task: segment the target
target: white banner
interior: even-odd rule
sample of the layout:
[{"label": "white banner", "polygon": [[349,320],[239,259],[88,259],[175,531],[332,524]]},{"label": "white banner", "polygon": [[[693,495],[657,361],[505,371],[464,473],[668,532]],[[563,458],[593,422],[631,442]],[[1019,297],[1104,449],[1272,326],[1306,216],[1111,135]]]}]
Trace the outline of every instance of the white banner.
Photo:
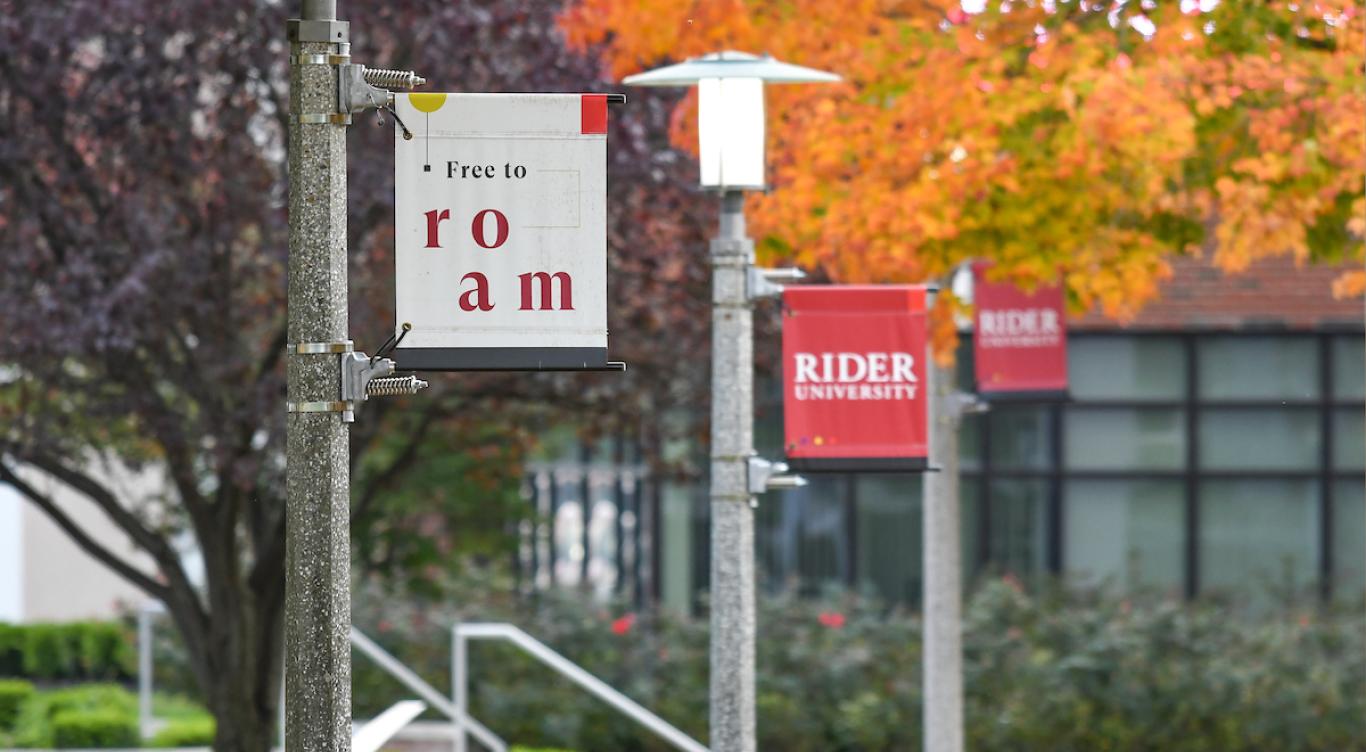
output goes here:
[{"label": "white banner", "polygon": [[401,370],[572,369],[602,367],[606,362],[606,94],[464,94],[418,93],[396,95],[396,110],[414,137],[395,136],[395,192],[396,334],[411,325],[394,356]]}]

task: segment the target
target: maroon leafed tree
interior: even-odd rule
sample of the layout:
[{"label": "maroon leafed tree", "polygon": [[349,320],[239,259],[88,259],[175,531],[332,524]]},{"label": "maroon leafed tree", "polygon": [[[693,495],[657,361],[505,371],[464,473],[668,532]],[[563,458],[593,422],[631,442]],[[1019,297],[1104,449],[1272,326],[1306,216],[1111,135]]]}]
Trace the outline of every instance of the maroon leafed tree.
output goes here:
[{"label": "maroon leafed tree", "polygon": [[[125,0],[75,0],[58,4],[0,0],[0,476],[49,516],[85,551],[168,607],[205,700],[219,720],[215,750],[253,752],[269,748],[278,695],[284,585],[283,347],[285,343],[287,19],[294,3]],[[692,187],[695,168],[665,143],[671,101],[633,92],[630,105],[614,110],[609,142],[609,225],[612,355],[632,362],[629,375],[436,377],[434,388],[411,403],[367,404],[353,432],[354,540],[369,540],[407,473],[435,460],[431,451],[485,451],[490,436],[527,434],[519,420],[566,420],[607,430],[638,431],[646,448],[662,443],[657,415],[702,401],[707,372],[704,241],[709,210]],[[416,69],[439,91],[577,91],[609,89],[596,60],[567,52],[555,24],[556,4],[529,0],[393,0],[383,3],[342,3],[357,63]],[[392,126],[376,127],[366,114],[349,133],[352,338],[372,351],[392,327]],[[28,479],[44,474],[76,492],[90,512],[113,521],[155,566],[143,568],[85,534],[82,514],[67,513]],[[164,472],[166,488],[148,497],[124,497],[96,468],[107,462]],[[203,557],[204,581],[191,581],[176,543],[189,538]],[[475,516],[465,522],[496,527],[499,521]]]}]

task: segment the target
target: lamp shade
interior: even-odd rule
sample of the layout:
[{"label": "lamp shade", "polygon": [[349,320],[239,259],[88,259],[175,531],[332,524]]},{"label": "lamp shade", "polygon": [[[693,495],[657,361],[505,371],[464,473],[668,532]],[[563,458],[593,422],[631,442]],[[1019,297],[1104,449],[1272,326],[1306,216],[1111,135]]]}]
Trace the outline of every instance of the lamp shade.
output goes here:
[{"label": "lamp shade", "polygon": [[763,81],[757,78],[704,78],[699,81],[699,153],[700,183],[706,187],[741,189],[759,189],[765,186],[765,127]]},{"label": "lamp shade", "polygon": [[727,51],[708,55],[624,78],[624,84],[642,86],[690,86],[696,84],[699,88],[699,145],[700,181],[703,186],[724,189],[759,189],[765,186],[765,154],[764,83],[839,82],[837,75],[746,53]]}]

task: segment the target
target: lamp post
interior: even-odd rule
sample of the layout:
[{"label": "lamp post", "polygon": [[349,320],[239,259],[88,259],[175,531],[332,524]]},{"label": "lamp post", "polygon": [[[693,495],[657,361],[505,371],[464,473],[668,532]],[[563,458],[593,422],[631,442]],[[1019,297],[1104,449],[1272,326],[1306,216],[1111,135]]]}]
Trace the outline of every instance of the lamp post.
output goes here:
[{"label": "lamp post", "polygon": [[753,373],[752,310],[754,298],[776,294],[781,288],[774,280],[800,278],[797,270],[767,270],[755,268],[753,241],[746,235],[742,192],[765,188],[764,83],[838,82],[837,75],[740,52],[719,52],[625,78],[624,84],[643,86],[699,86],[699,161],[701,186],[721,194],[720,230],[710,247],[713,282],[712,400],[710,482],[711,526],[710,745],[713,752],[753,752],[755,748],[755,565],[753,519],[754,495],[768,489],[801,485],[800,479],[780,475],[787,467],[757,459],[753,449]]}]

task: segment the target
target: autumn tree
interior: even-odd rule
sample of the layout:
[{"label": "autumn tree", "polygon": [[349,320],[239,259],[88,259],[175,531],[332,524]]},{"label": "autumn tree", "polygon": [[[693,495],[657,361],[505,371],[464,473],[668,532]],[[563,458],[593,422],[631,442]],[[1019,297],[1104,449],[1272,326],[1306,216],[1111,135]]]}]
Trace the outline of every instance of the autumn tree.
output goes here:
[{"label": "autumn tree", "polygon": [[[561,20],[575,45],[601,50],[616,77],[660,63],[726,48],[763,53],[842,74],[842,85],[770,88],[770,193],[749,198],[753,228],[768,255],[787,258],[843,281],[917,281],[939,277],[966,259],[992,259],[1001,273],[1027,285],[1063,274],[1074,310],[1099,308],[1122,319],[1153,298],[1174,254],[1208,254],[1216,266],[1235,272],[1262,257],[1289,253],[1302,262],[1361,259],[1366,222],[1363,188],[1363,15],[1360,3],[1248,0],[1145,2],[913,0],[721,0],[683,4],[664,0],[574,0]],[[692,98],[680,106],[673,134],[680,147],[695,144]],[[1361,290],[1362,274],[1341,279],[1340,294]]]},{"label": "autumn tree", "polygon": [[[13,485],[88,553],[168,607],[205,700],[219,721],[215,750],[252,752],[269,748],[278,695],[284,580],[283,368],[285,332],[287,61],[286,22],[296,3],[77,1],[58,4],[0,0],[0,481]],[[598,419],[664,439],[642,415],[696,402],[705,374],[674,366],[705,338],[703,267],[688,257],[704,234],[693,191],[674,165],[685,158],[663,143],[673,99],[635,95],[629,108],[614,110],[609,163],[613,355],[632,362],[632,376],[437,376],[433,388],[410,404],[374,401],[363,406],[353,432],[353,532],[366,566],[420,572],[481,547],[480,536],[501,528],[507,510],[498,503],[538,422]],[[551,5],[530,0],[397,0],[380,4],[344,3],[358,62],[415,68],[444,91],[578,91],[602,87],[597,61],[566,50]],[[376,127],[373,114],[360,116],[350,131],[351,330],[359,345],[372,351],[392,328],[392,125]],[[105,462],[162,471],[166,488],[146,497],[128,497],[96,469]],[[107,517],[153,564],[145,567],[89,537],[82,523],[91,515]],[[31,480],[37,473],[78,493],[84,513],[59,505]],[[188,539],[204,561],[204,580],[196,582],[181,561],[180,543]],[[414,474],[428,479],[424,487],[403,486]]]}]

